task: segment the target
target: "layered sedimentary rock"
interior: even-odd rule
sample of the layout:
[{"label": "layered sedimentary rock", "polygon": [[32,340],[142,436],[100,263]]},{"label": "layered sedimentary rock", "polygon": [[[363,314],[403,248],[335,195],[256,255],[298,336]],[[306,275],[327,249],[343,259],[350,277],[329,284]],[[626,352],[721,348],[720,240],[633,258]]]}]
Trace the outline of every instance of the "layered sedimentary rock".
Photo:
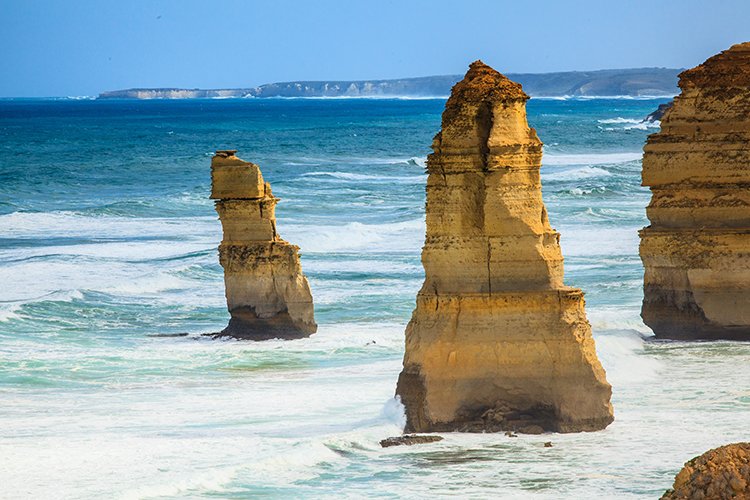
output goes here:
[{"label": "layered sedimentary rock", "polygon": [[750,443],[736,443],[711,450],[687,462],[681,471],[676,475],[673,487],[662,496],[662,500],[714,499],[718,500],[729,499],[750,499]]},{"label": "layered sedimentary rock", "polygon": [[750,43],[742,43],[709,59],[704,64],[680,74],[681,93],[661,119],[661,132],[648,137],[643,160],[643,185],[651,187],[652,199],[646,211],[651,225],[641,231],[640,253],[645,269],[642,318],[658,337],[681,339],[750,339],[750,146]]},{"label": "layered sedimentary rock", "polygon": [[406,408],[407,432],[463,430],[467,431],[576,432],[602,429],[612,421],[611,390],[596,354],[594,342],[585,314],[583,292],[563,285],[563,263],[558,234],[551,228],[542,199],[540,175],[542,144],[526,121],[525,103],[528,98],[521,87],[479,61],[472,64],[464,79],[454,87],[442,117],[442,129],[433,140],[433,152],[428,159],[426,218],[427,232],[422,257],[426,278],[418,295],[416,308],[407,329],[404,365],[396,390]]},{"label": "layered sedimentary rock", "polygon": [[302,272],[297,247],[281,239],[276,230],[275,207],[279,199],[273,196],[269,183],[264,182],[259,166],[237,158],[234,150],[216,152],[211,164],[212,184],[211,198],[217,200],[215,204],[223,229],[223,239],[219,248],[220,263],[224,269],[227,303],[231,317],[228,327],[217,335],[256,340],[275,338],[302,338],[316,332],[317,326],[314,320],[313,302],[309,284]]}]

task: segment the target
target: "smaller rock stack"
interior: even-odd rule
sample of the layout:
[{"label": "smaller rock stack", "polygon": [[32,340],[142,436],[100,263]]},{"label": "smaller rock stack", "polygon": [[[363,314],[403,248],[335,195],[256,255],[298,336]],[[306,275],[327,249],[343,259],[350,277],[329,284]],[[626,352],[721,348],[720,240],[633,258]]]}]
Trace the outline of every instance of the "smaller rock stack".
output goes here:
[{"label": "smaller rock stack", "polygon": [[211,199],[217,200],[215,206],[223,228],[223,239],[219,248],[220,263],[224,269],[227,303],[231,317],[228,327],[216,335],[242,339],[261,340],[276,338],[293,339],[306,337],[316,332],[312,297],[308,281],[302,272],[297,247],[280,238],[276,230],[275,207],[279,199],[273,196],[270,185],[264,181],[259,166],[236,157],[236,150],[221,150],[216,152],[211,164],[212,186]]},{"label": "smaller rock stack", "polygon": [[732,47],[680,75],[681,93],[661,120],[661,131],[648,137],[643,160],[643,185],[650,187],[653,197],[646,211],[651,224],[641,231],[640,253],[645,269],[642,318],[658,337],[677,339],[727,339],[750,340],[750,146],[750,41]]}]

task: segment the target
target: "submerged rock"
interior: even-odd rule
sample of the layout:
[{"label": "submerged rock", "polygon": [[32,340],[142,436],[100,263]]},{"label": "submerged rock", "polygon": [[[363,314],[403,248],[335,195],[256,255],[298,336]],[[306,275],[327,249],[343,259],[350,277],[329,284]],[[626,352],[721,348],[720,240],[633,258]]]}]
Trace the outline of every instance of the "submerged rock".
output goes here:
[{"label": "submerged rock", "polygon": [[599,360],[584,309],[583,292],[563,285],[563,264],[558,233],[551,229],[542,199],[540,174],[542,143],[527,123],[525,105],[528,97],[518,85],[479,61],[472,64],[464,79],[454,87],[442,117],[442,130],[436,135],[428,162],[426,217],[427,231],[422,257],[426,277],[406,333],[406,351],[396,390],[406,408],[406,432],[459,431],[590,431],[602,429],[612,422],[611,389]]},{"label": "submerged rock", "polygon": [[390,437],[380,441],[380,445],[384,448],[393,446],[406,445],[422,444],[436,442],[443,440],[443,437],[436,435],[420,435],[412,434],[410,435],[405,435],[393,437]]},{"label": "submerged rock", "polygon": [[737,45],[709,59],[704,64],[680,74],[681,93],[661,121],[661,131],[650,136],[644,149],[643,166],[643,185],[650,187],[653,196],[646,212],[651,224],[640,232],[640,254],[645,268],[642,318],[659,338],[684,339],[733,339],[750,340],[750,167],[750,50],[749,42]]},{"label": "submerged rock", "polygon": [[306,337],[318,330],[314,318],[313,301],[308,281],[302,272],[297,247],[281,239],[276,230],[275,207],[279,199],[273,196],[269,183],[264,182],[259,166],[235,157],[235,150],[217,151],[211,162],[212,188],[211,198],[217,200],[215,204],[223,229],[223,239],[219,249],[220,262],[224,270],[227,303],[231,317],[228,327],[216,335],[242,339],[263,340],[275,338],[290,339]]},{"label": "submerged rock", "polygon": [[665,492],[661,499],[666,500],[699,499],[713,500],[734,499],[750,499],[750,443],[736,443],[713,449],[687,462],[681,471],[676,475],[673,488]]}]

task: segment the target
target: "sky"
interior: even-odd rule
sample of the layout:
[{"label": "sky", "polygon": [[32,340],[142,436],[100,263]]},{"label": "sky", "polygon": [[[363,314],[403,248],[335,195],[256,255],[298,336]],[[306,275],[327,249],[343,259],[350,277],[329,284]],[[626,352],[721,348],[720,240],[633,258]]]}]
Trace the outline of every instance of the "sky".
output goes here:
[{"label": "sky", "polygon": [[692,67],[733,44],[750,39],[750,0],[475,0],[336,0],[71,0],[0,0],[0,96],[68,96],[95,95],[102,91],[138,87],[235,88],[289,80],[377,79],[464,73],[469,62],[479,59],[506,73],[645,67]]}]

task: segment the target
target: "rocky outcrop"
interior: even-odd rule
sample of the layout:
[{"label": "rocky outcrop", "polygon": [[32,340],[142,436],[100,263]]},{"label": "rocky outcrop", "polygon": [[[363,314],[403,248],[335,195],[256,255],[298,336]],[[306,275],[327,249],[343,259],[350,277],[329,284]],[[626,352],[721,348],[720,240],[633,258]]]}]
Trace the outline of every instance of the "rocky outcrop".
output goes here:
[{"label": "rocky outcrop", "polygon": [[750,147],[750,43],[742,43],[709,59],[704,64],[682,73],[680,79],[681,93],[661,120],[661,131],[648,138],[643,159],[643,185],[651,187],[652,199],[646,211],[651,225],[641,231],[640,253],[645,269],[642,318],[658,337],[677,339],[750,339]]},{"label": "rocky outcrop", "polygon": [[673,488],[665,492],[661,500],[675,500],[710,499],[714,500],[735,499],[750,499],[750,443],[736,443],[713,449],[687,462],[681,471],[676,475]]},{"label": "rocky outcrop", "polygon": [[416,308],[407,329],[404,364],[396,390],[406,408],[407,432],[516,430],[573,432],[603,429],[612,421],[611,388],[597,358],[581,290],[563,286],[563,263],[558,234],[551,228],[542,199],[540,173],[542,143],[527,125],[525,106],[528,97],[518,85],[479,61],[472,64],[464,79],[454,87],[442,117],[442,129],[433,140],[433,152],[428,159],[426,218],[427,232],[422,257],[426,278],[418,295]]},{"label": "rocky outcrop", "polygon": [[224,269],[227,302],[231,317],[228,327],[216,335],[255,340],[277,338],[290,339],[307,337],[318,329],[314,320],[312,296],[308,282],[301,269],[297,246],[282,240],[276,232],[275,207],[279,199],[273,196],[269,183],[264,182],[259,166],[237,158],[234,150],[216,151],[211,163],[212,187],[211,199],[218,200],[214,203],[223,227],[223,239],[219,248],[220,263]]}]

